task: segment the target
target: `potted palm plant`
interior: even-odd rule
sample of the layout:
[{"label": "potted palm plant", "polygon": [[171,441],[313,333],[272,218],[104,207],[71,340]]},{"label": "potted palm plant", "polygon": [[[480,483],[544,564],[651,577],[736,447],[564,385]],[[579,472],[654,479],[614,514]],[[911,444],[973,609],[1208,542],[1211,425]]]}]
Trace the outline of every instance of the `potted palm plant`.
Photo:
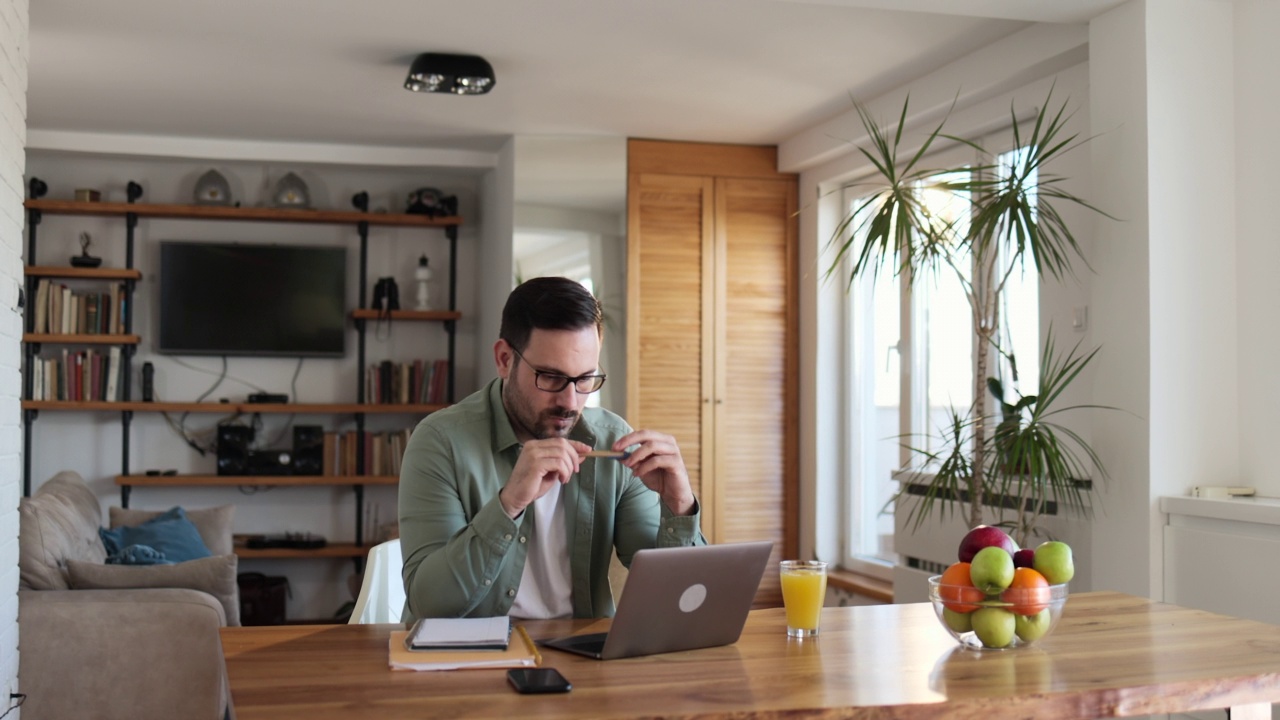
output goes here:
[{"label": "potted palm plant", "polygon": [[[894,499],[896,511],[909,513],[908,522],[916,528],[936,511],[945,514],[967,505],[968,526],[983,524],[987,507],[996,510],[995,524],[1005,525],[1024,546],[1038,532],[1040,516],[1050,503],[1088,513],[1086,477],[1107,478],[1101,461],[1083,438],[1054,421],[1057,414],[1085,406],[1060,407],[1061,393],[1087,366],[1098,350],[1082,354],[1078,345],[1060,356],[1050,330],[1044,345],[1038,394],[1019,398],[991,369],[991,351],[1011,352],[999,346],[1002,295],[1016,268],[1033,268],[1038,277],[1059,280],[1072,275],[1074,261],[1087,262],[1059,207],[1074,205],[1107,214],[1063,188],[1064,178],[1044,170],[1053,160],[1084,142],[1066,130],[1066,103],[1053,106],[1052,89],[1024,135],[1012,110],[1015,149],[1011,160],[961,168],[927,167],[925,157],[940,137],[981,150],[974,142],[943,134],[944,117],[914,153],[901,153],[909,100],[905,102],[895,130],[890,133],[860,105],[854,103],[871,145],[857,148],[875,168],[870,191],[837,226],[830,241],[836,250],[828,275],[850,261],[849,282],[889,266],[907,285],[948,272],[959,280],[973,316],[973,407],[952,410],[949,426],[939,430],[942,450],[911,448],[918,460]],[[928,197],[940,191],[966,200],[962,218],[937,212]],[[909,489],[917,502],[901,503]]]}]

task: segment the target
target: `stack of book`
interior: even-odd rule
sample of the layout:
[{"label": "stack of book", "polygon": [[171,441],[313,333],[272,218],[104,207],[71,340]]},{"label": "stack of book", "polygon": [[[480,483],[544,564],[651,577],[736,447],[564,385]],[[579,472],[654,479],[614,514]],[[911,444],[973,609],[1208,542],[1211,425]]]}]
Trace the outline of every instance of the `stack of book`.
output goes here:
[{"label": "stack of book", "polygon": [[371,365],[367,372],[367,397],[369,402],[375,404],[438,404],[446,402],[449,364],[447,360],[426,361],[419,359],[411,362],[397,363],[387,360]]},{"label": "stack of book", "polygon": [[122,320],[126,298],[123,283],[114,283],[108,292],[84,293],[73,292],[68,286],[42,278],[37,285],[34,309],[33,332],[41,334],[119,334],[123,332]]},{"label": "stack of book", "polygon": [[361,433],[355,431],[345,432],[328,432],[324,434],[322,473],[327,476],[361,475],[398,476],[404,452],[413,428],[395,431],[373,433],[367,432],[363,433],[364,452],[362,464],[358,462],[357,449],[361,439]]},{"label": "stack of book", "polygon": [[489,618],[420,619],[409,631],[393,631],[389,640],[389,667],[398,670],[452,670],[474,668],[513,668],[538,666],[541,662],[540,652],[523,628],[517,628],[518,641],[511,641],[511,627],[508,616]]},{"label": "stack of book", "polygon": [[60,357],[36,358],[32,365],[31,400],[91,401],[119,401],[121,352],[119,347],[111,347],[108,351],[84,350],[73,352],[63,349]]}]

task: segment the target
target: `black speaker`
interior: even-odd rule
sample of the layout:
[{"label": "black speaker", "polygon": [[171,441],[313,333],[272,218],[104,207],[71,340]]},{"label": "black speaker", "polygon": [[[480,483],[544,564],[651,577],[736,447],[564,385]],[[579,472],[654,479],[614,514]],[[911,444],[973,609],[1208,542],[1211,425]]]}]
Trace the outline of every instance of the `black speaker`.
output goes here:
[{"label": "black speaker", "polygon": [[286,476],[292,474],[292,460],[290,450],[250,450],[247,459],[247,470],[245,474],[257,476]]},{"label": "black speaker", "polygon": [[154,366],[150,361],[143,363],[141,371],[142,386],[141,390],[143,402],[150,402],[154,401]]},{"label": "black speaker", "polygon": [[324,432],[322,426],[314,425],[294,425],[293,430],[292,460],[293,466],[293,474],[305,476],[320,476],[323,471],[323,450]]},{"label": "black speaker", "polygon": [[248,461],[249,449],[254,437],[254,429],[248,426],[227,424],[217,426],[217,474],[230,476],[245,475],[249,472]]}]

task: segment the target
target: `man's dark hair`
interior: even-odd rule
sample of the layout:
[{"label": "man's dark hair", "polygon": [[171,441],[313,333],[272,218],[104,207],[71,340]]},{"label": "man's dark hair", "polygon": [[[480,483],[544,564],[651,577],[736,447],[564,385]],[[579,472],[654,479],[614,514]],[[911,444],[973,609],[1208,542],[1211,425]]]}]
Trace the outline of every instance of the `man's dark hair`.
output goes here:
[{"label": "man's dark hair", "polygon": [[602,310],[599,302],[581,283],[562,277],[537,277],[524,282],[512,291],[504,307],[499,337],[518,351],[525,350],[533,329],[554,330],[578,330],[593,326],[599,335],[602,331]]}]

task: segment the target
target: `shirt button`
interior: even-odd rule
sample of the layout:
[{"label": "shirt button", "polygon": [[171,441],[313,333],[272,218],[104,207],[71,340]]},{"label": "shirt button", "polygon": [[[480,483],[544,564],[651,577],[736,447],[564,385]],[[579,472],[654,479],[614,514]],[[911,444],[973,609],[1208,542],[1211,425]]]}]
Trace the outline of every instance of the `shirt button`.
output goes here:
[{"label": "shirt button", "polygon": [[505,534],[504,537],[505,540],[509,541],[511,540],[513,536],[510,534]]},{"label": "shirt button", "polygon": [[507,594],[509,595],[507,596],[513,597],[517,594],[515,589],[509,589]]},{"label": "shirt button", "polygon": [[484,580],[484,585],[488,586],[491,585],[491,580],[487,579]]},{"label": "shirt button", "polygon": [[521,543],[525,543],[527,542],[527,538],[525,536],[521,536],[519,539],[520,544]]},{"label": "shirt button", "polygon": [[668,527],[667,530],[668,534],[674,534],[675,532],[675,528],[673,527]]}]

